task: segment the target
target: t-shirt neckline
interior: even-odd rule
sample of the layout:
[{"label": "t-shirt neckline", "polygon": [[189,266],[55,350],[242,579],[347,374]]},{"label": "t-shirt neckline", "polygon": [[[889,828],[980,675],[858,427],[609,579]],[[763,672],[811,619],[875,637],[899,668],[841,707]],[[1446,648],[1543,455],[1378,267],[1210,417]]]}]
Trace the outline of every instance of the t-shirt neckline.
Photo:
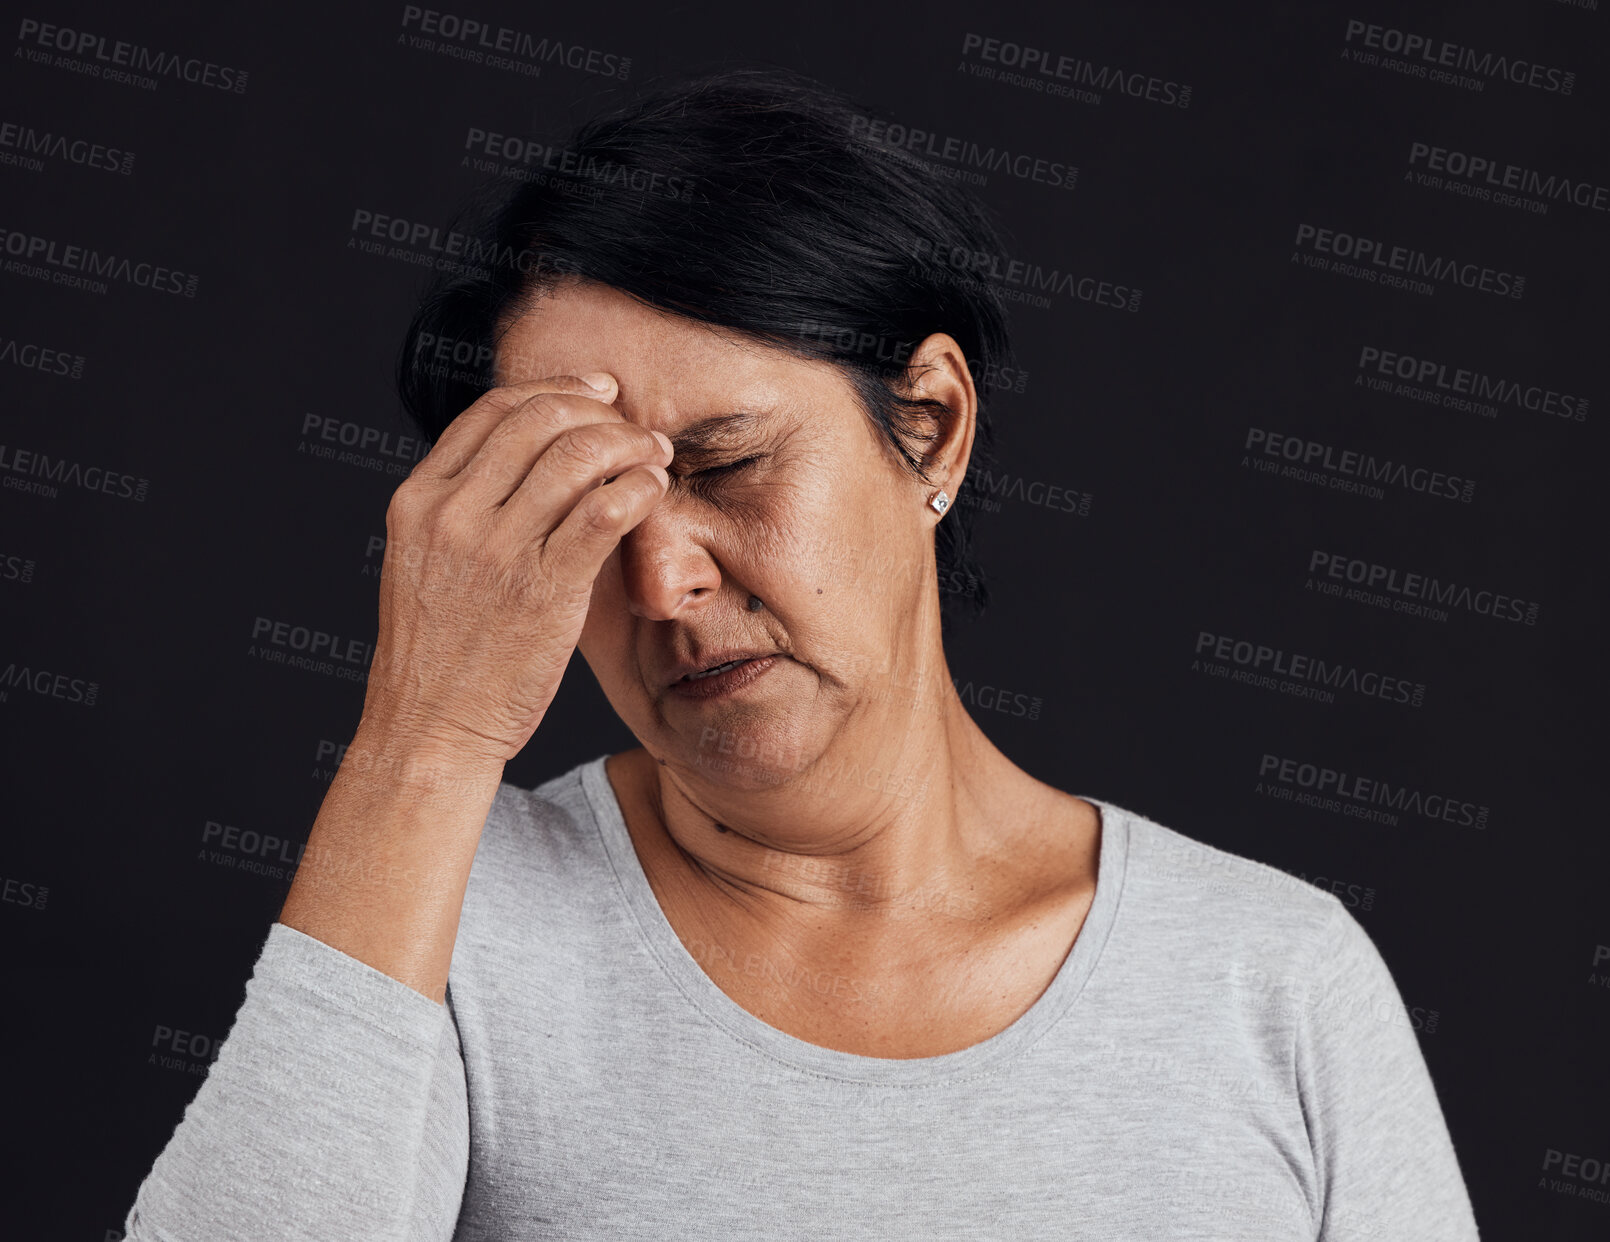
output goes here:
[{"label": "t-shirt neckline", "polygon": [[903,1059],[871,1057],[815,1045],[769,1025],[729,997],[690,954],[667,919],[641,865],[605,767],[607,753],[580,767],[581,784],[626,902],[647,948],[690,1004],[704,1016],[761,1055],[815,1075],[851,1082],[902,1085],[927,1084],[990,1070],[1035,1043],[1065,1014],[1084,988],[1109,937],[1122,895],[1130,837],[1130,812],[1104,800],[1076,794],[1099,809],[1101,822],[1096,888],[1084,924],[1052,982],[1029,1009],[1003,1031],[967,1048],[930,1057]]}]

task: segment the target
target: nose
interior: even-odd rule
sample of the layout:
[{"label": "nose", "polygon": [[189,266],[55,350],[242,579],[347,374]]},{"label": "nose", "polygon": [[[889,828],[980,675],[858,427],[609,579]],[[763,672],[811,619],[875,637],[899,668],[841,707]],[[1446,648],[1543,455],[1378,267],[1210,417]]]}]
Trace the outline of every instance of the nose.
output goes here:
[{"label": "nose", "polygon": [[709,535],[678,510],[676,498],[669,490],[650,514],[623,536],[618,548],[621,579],[628,609],[635,615],[652,620],[671,620],[699,601],[716,596],[722,584],[722,570],[707,546]]}]

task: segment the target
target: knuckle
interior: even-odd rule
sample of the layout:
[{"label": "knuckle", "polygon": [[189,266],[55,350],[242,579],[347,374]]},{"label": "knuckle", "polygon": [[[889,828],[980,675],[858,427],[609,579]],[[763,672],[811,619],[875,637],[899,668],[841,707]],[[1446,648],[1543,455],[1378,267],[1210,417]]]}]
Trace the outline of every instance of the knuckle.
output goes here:
[{"label": "knuckle", "polygon": [[489,389],[478,399],[476,404],[483,404],[503,409],[518,404],[527,394],[519,384],[500,384]]},{"label": "knuckle", "polygon": [[511,417],[539,421],[555,417],[561,414],[564,408],[563,394],[548,392],[540,392],[532,394],[522,394],[512,413]]},{"label": "knuckle", "polygon": [[567,374],[557,374],[526,382],[528,387],[532,384],[538,384],[562,394],[585,394],[593,391],[576,376]]},{"label": "knuckle", "polygon": [[564,463],[582,471],[595,472],[608,464],[609,456],[606,445],[599,433],[589,426],[570,428],[555,439],[554,448],[558,450]]},{"label": "knuckle", "polygon": [[554,394],[543,393],[526,397],[506,409],[489,437],[489,446],[496,452],[500,452],[512,444],[517,444],[535,429],[546,427],[564,415],[563,406],[554,399]]},{"label": "knuckle", "polygon": [[505,484],[514,477],[516,466],[501,448],[501,443],[494,443],[487,449],[473,457],[454,478],[459,485],[452,494],[455,498],[462,494],[465,484],[475,481],[488,483]]},{"label": "knuckle", "polygon": [[545,394],[533,393],[529,383],[515,383],[497,386],[488,390],[472,405],[471,409],[485,412],[490,418],[503,419]]},{"label": "knuckle", "polygon": [[607,488],[595,491],[583,507],[583,515],[587,526],[593,533],[612,534],[627,520],[629,507],[625,500]]},{"label": "knuckle", "polygon": [[469,422],[489,412],[502,411],[515,402],[507,387],[495,386],[485,391],[470,404],[454,421],[462,420]]},{"label": "knuckle", "polygon": [[465,489],[460,488],[450,493],[430,511],[427,522],[428,527],[434,534],[451,536],[470,525],[475,504]]},{"label": "knuckle", "polygon": [[411,478],[403,481],[394,491],[388,503],[386,517],[388,523],[411,521],[422,507],[423,497],[419,484]]}]

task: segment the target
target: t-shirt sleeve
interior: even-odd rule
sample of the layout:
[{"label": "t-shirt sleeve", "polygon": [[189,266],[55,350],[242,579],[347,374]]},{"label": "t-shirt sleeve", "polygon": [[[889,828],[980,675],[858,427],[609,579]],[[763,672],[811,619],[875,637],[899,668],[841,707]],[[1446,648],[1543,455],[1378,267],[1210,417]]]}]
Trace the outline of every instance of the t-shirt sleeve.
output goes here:
[{"label": "t-shirt sleeve", "polygon": [[125,1223],[126,1242],[291,1242],[399,1242],[451,1242],[456,1227],[468,1165],[467,1091],[456,1023],[449,1007],[315,938],[276,921],[271,927],[236,1018],[199,1090],[140,1187]]},{"label": "t-shirt sleeve", "polygon": [[1315,957],[1297,1034],[1296,1067],[1320,1195],[1320,1242],[1472,1242],[1479,1237],[1467,1189],[1417,1034],[1392,975],[1371,938],[1346,907],[1337,901]]}]

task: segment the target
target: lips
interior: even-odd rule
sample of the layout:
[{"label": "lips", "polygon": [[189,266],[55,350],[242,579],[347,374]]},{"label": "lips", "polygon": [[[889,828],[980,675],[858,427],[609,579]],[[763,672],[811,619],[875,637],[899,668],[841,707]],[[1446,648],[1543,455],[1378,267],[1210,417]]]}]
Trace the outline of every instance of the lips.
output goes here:
[{"label": "lips", "polygon": [[700,680],[735,667],[744,661],[737,660],[724,664],[715,666],[703,672],[690,674],[683,680]]},{"label": "lips", "polygon": [[777,654],[772,651],[746,650],[730,650],[732,651],[713,652],[696,659],[682,662],[672,668],[668,674],[668,685],[683,681],[696,681],[723,671],[729,666]]},{"label": "lips", "polygon": [[694,670],[670,684],[665,693],[675,699],[706,703],[726,700],[731,695],[740,694],[764,679],[783,657],[777,653],[758,653],[720,662],[708,670]]}]

